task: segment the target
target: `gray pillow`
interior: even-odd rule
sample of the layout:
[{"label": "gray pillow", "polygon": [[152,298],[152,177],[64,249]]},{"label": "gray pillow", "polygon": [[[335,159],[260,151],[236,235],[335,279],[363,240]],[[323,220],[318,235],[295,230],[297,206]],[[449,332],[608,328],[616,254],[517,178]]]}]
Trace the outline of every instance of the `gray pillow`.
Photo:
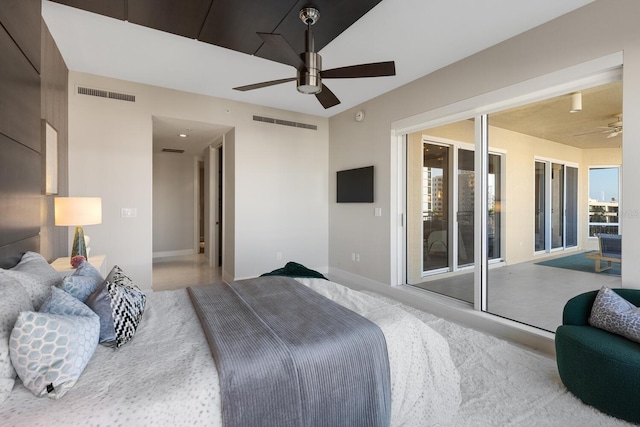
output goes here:
[{"label": "gray pillow", "polygon": [[623,298],[606,286],[603,286],[598,293],[594,302],[589,319],[589,323],[593,326],[625,337],[633,341],[640,343],[640,309]]},{"label": "gray pillow", "polygon": [[33,306],[30,298],[27,292],[15,278],[0,271],[0,404],[8,397],[12,390],[14,384],[16,373],[10,359],[9,346],[9,337],[20,312],[33,310]]}]

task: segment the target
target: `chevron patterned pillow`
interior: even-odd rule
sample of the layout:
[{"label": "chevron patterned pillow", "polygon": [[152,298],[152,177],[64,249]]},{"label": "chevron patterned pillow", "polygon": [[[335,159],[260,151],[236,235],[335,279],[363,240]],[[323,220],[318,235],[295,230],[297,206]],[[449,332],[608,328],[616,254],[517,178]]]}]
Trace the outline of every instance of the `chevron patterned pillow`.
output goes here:
[{"label": "chevron patterned pillow", "polygon": [[103,283],[87,299],[86,304],[100,316],[100,343],[118,348],[132,339],[145,309],[146,296],[132,281],[129,277],[125,275],[121,268],[115,265]]}]

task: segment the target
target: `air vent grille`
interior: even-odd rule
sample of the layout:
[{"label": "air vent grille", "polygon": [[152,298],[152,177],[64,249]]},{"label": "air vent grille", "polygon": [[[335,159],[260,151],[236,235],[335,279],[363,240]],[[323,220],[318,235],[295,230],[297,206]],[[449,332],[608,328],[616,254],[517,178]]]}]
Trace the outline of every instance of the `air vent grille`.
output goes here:
[{"label": "air vent grille", "polygon": [[315,125],[308,124],[278,119],[260,116],[254,115],[252,120],[261,122],[274,124],[299,128],[314,130],[317,130],[317,126]]},{"label": "air vent grille", "polygon": [[163,148],[162,151],[164,152],[173,153],[177,153],[179,154],[184,153],[185,150],[181,149],[165,148]]},{"label": "air vent grille", "polygon": [[131,102],[135,102],[135,95],[126,94],[99,89],[77,86],[77,93],[79,94],[107,98]]}]

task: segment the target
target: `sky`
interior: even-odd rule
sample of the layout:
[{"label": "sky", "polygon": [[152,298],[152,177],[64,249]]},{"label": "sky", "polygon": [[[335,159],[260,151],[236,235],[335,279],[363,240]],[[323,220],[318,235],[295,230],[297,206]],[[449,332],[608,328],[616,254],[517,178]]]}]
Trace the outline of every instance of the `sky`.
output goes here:
[{"label": "sky", "polygon": [[619,178],[618,180],[619,170],[616,166],[612,168],[591,168],[589,171],[589,198],[592,199],[603,202],[610,202],[612,198],[619,202],[619,196],[618,192],[619,188]]}]

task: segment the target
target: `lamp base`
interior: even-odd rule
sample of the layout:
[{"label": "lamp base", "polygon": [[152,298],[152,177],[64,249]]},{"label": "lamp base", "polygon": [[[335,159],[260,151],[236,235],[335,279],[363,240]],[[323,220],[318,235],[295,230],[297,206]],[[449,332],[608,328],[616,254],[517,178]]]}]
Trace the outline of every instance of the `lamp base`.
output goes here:
[{"label": "lamp base", "polygon": [[81,255],[88,260],[85,240],[83,228],[82,226],[77,226],[75,232],[73,244],[71,254],[71,259],[75,256]]}]

